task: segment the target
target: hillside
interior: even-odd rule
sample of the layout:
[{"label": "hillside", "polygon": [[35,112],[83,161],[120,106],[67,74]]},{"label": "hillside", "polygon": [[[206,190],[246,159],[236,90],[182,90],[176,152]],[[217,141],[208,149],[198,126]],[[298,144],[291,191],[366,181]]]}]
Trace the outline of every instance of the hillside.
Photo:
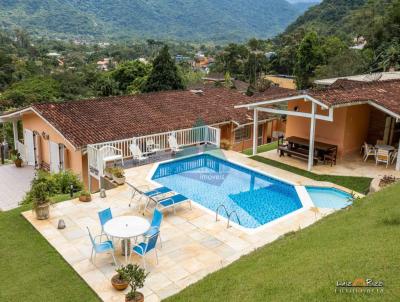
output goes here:
[{"label": "hillside", "polygon": [[394,0],[354,0],[350,1],[346,0],[324,0],[319,4],[311,7],[293,23],[289,25],[284,34],[290,34],[303,29],[316,31],[322,35],[336,35],[349,38],[359,35],[367,35],[371,28],[371,22],[384,14],[388,6]]},{"label": "hillside", "polygon": [[287,25],[298,17],[311,3],[292,4],[284,0],[221,0],[217,1],[207,0],[188,1],[182,0],[113,0],[88,0],[84,1],[76,0],[0,0],[0,27],[8,29],[16,27],[23,27],[31,34],[62,38],[66,37],[105,38],[113,37],[118,38],[151,38],[193,40],[208,40],[221,41],[244,40],[250,37],[266,38],[273,36],[285,29]]}]

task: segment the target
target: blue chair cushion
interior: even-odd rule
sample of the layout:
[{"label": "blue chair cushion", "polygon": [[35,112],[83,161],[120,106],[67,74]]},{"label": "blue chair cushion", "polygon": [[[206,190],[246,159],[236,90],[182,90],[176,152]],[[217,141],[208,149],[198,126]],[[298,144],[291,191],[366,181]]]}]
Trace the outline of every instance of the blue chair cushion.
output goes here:
[{"label": "blue chair cushion", "polygon": [[136,246],[133,247],[133,251],[142,256],[145,254],[146,243],[142,242]]},{"label": "blue chair cushion", "polygon": [[95,248],[98,253],[104,252],[114,249],[112,241],[105,241],[103,242],[98,244],[97,243]]},{"label": "blue chair cushion", "polygon": [[171,192],[172,190],[167,187],[159,187],[161,188],[157,188],[153,190],[146,192],[143,194],[149,197],[154,196],[161,194],[165,194]]},{"label": "blue chair cushion", "polygon": [[185,201],[189,199],[188,198],[180,194],[176,194],[178,195],[175,195],[166,199],[160,201],[159,204],[165,207],[171,206],[171,205],[180,203]]}]

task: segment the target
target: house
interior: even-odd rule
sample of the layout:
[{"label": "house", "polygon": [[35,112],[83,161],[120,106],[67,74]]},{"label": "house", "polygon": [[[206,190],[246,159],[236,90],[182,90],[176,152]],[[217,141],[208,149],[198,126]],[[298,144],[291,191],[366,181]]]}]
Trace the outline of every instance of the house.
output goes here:
[{"label": "house", "polygon": [[111,58],[104,58],[103,60],[97,61],[97,68],[102,71],[108,71],[111,63]]},{"label": "house", "polygon": [[323,79],[315,80],[314,82],[317,86],[322,87],[326,87],[330,86],[340,79],[345,79],[353,81],[363,82],[382,81],[400,79],[400,71],[390,71],[388,72],[382,72],[366,74],[356,75],[351,76]]},{"label": "house", "polygon": [[[364,142],[374,145],[379,144],[392,145],[394,151],[398,150],[400,137],[400,79],[370,82],[339,79],[327,88],[300,91],[295,94],[290,90],[285,97],[271,98],[267,96],[260,96],[257,101],[251,104],[239,104],[236,108],[253,110],[254,119],[256,122],[258,113],[266,113],[279,114],[287,116],[286,127],[286,137],[299,137],[309,141],[308,169],[311,170],[313,165],[313,146],[316,141],[336,146],[339,159],[352,154],[359,152]],[[400,155],[397,159],[396,170],[400,170]],[[257,152],[253,145],[253,153]]]},{"label": "house", "polygon": [[[70,169],[81,176],[87,186],[91,182],[93,188],[98,188],[98,178],[93,180],[88,177],[88,146],[95,144],[125,140],[150,135],[191,128],[199,124],[213,126],[220,134],[217,140],[226,140],[234,150],[240,151],[250,147],[253,139],[252,132],[253,118],[245,109],[239,110],[235,109],[234,105],[240,103],[251,103],[253,99],[235,90],[222,88],[212,88],[202,91],[171,91],[145,94],[109,97],[59,103],[46,103],[34,104],[29,107],[0,115],[0,123],[13,122],[15,148],[19,151],[27,164],[55,172],[66,169]],[[261,144],[271,141],[276,131],[283,131],[284,125],[281,121],[271,114],[266,113],[259,116],[257,142]],[[288,90],[276,87],[270,89],[268,93],[270,97],[278,97],[286,94]],[[22,121],[23,139],[18,136],[17,121]],[[128,150],[124,156],[132,157]]]},{"label": "house", "polygon": [[296,89],[296,86],[295,79],[293,76],[283,75],[266,75],[264,78],[268,80],[282,88],[292,89]]}]

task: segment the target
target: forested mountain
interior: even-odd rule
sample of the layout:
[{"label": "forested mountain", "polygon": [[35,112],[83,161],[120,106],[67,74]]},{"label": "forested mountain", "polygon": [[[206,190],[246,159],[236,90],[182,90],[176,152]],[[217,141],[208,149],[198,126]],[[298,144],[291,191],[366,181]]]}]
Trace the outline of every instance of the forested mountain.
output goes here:
[{"label": "forested mountain", "polygon": [[292,4],[284,0],[198,0],[194,1],[180,0],[46,0],[0,0],[0,27],[8,29],[15,27],[21,27],[28,30],[30,34],[52,37],[90,37],[97,38],[114,37],[118,38],[137,37],[171,39],[229,41],[242,40],[251,37],[268,38],[282,31],[312,3]]},{"label": "forested mountain", "polygon": [[335,35],[343,38],[354,37],[360,35],[367,36],[374,27],[373,23],[382,18],[389,8],[391,3],[396,1],[390,0],[324,0],[319,4],[311,7],[301,16],[286,29],[285,34],[292,34],[304,30],[308,31],[313,30],[322,35]]}]

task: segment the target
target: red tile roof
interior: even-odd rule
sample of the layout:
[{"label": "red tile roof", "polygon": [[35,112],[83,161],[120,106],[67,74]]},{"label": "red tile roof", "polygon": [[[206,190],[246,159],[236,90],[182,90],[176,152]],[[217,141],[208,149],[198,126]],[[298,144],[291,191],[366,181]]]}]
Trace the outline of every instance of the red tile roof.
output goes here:
[{"label": "red tile roof", "polygon": [[[88,100],[74,101],[59,103],[44,103],[31,106],[50,123],[70,142],[76,147],[82,147],[88,144],[110,141],[192,127],[199,121],[209,125],[222,122],[233,121],[243,124],[252,122],[252,114],[245,109],[235,110],[234,106],[239,103],[250,103],[255,100],[235,90],[222,88],[205,89],[202,94],[196,94],[190,91],[173,91],[123,96],[109,97]],[[272,117],[267,114],[260,115],[260,119]],[[271,90],[272,96],[277,90]]]},{"label": "red tile roof", "polygon": [[393,80],[369,82],[363,82],[347,80],[337,80],[331,87],[319,90],[310,90],[306,93],[311,96],[330,106],[334,106],[362,102],[371,101],[397,114],[400,114],[400,80]]}]

